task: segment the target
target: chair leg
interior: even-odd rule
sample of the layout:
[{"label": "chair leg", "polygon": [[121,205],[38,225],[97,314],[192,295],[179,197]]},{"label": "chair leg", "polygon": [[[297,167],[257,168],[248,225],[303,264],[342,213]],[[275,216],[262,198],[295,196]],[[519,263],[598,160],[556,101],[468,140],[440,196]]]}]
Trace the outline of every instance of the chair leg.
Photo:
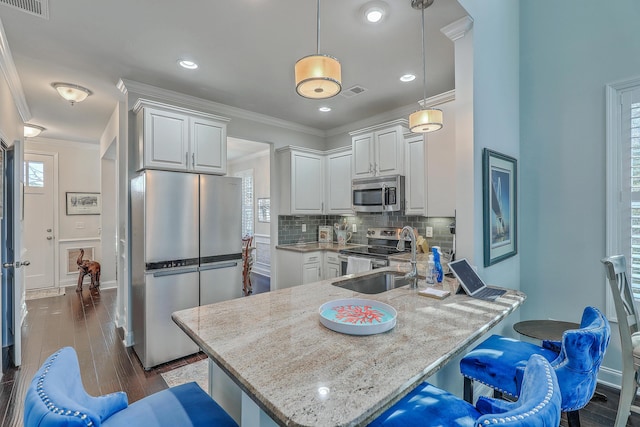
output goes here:
[{"label": "chair leg", "polygon": [[630,411],[631,405],[635,395],[636,389],[636,378],[632,375],[624,375],[623,373],[619,399],[619,403],[615,423],[615,427],[622,427],[626,426]]},{"label": "chair leg", "polygon": [[580,427],[579,411],[578,410],[574,411],[566,412],[568,424],[569,427]]},{"label": "chair leg", "polygon": [[464,377],[464,386],[463,397],[466,402],[473,404],[473,381],[467,377]]}]

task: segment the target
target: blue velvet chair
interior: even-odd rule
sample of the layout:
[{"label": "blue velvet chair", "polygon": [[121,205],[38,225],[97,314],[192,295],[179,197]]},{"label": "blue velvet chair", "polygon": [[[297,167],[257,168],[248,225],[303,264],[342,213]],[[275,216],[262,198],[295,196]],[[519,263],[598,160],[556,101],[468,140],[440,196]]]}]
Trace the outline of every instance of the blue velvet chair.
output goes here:
[{"label": "blue velvet chair", "polygon": [[183,427],[210,426],[237,427],[237,423],[206,393],[194,382],[167,389],[128,405],[127,396],[123,391],[97,397],[87,395],[82,384],[77,356],[73,348],[65,347],[49,357],[36,374],[27,391],[24,410],[24,427],[45,427],[80,426],[84,427],[137,426],[151,427],[156,426],[179,426]]},{"label": "blue velvet chair", "polygon": [[371,423],[369,427],[399,427],[422,426],[471,427],[495,425],[514,427],[559,427],[561,396],[555,373],[546,358],[534,354],[525,366],[520,398],[516,402],[512,402],[484,397],[479,398],[475,407],[467,402],[426,382],[413,391]]},{"label": "blue velvet chair", "polygon": [[538,354],[550,361],[556,373],[562,396],[562,411],[567,413],[569,426],[576,427],[580,425],[578,410],[587,404],[593,395],[597,384],[597,374],[610,339],[610,326],[605,316],[597,308],[585,307],[579,329],[565,331],[561,341],[543,341],[541,346],[496,335],[492,336],[469,352],[460,362],[460,369],[465,378],[465,400],[472,402],[472,381],[478,381],[498,391],[515,397],[519,396],[523,369],[527,360],[534,354]]}]

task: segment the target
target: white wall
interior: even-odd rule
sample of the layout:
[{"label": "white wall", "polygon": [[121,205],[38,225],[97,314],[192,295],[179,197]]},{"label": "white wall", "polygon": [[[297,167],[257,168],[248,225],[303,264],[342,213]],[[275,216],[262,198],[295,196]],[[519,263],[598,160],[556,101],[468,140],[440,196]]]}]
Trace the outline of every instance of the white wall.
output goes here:
[{"label": "white wall", "polygon": [[67,262],[67,248],[82,248],[94,247],[94,260],[103,263],[101,243],[101,215],[66,215],[66,192],[101,192],[99,145],[48,139],[44,138],[31,138],[25,141],[25,150],[31,150],[40,152],[57,153],[59,163],[58,214],[57,236],[58,266],[58,282],[62,287],[77,283],[78,271],[68,273]]},{"label": "white wall", "polygon": [[[578,321],[585,306],[591,305],[605,311],[605,274],[600,259],[609,254],[605,254],[605,85],[614,81],[640,75],[640,38],[638,32],[640,5],[636,0],[618,0],[607,2],[606,7],[594,1],[567,0],[560,2],[549,0],[539,0],[535,2],[521,2],[521,100],[520,109],[521,131],[521,217],[522,289],[529,297],[522,311],[522,318],[551,318]],[[612,323],[612,340],[602,366],[617,370],[621,369],[617,325]]]}]

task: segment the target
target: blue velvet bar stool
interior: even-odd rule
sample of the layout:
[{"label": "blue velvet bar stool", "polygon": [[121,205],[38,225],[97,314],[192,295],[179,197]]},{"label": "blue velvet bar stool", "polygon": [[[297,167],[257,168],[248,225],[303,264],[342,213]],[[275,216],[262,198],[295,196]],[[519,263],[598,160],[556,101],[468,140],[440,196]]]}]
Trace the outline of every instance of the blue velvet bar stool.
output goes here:
[{"label": "blue velvet bar stool", "polygon": [[128,405],[127,396],[123,391],[97,397],[89,396],[83,388],[76,351],[70,347],[65,347],[52,355],[46,360],[34,377],[27,391],[24,410],[24,427],[81,427],[140,426],[151,427],[158,426],[203,427],[208,426],[237,427],[237,423],[206,393],[194,382],[181,385],[164,390]]},{"label": "blue velvet bar stool", "polygon": [[555,372],[546,359],[538,355],[533,355],[527,363],[524,373],[520,398],[515,403],[486,397],[479,398],[475,407],[467,402],[426,382],[406,396],[368,426],[375,427],[445,426],[450,427],[481,427],[495,425],[514,427],[559,427],[561,396]]},{"label": "blue velvet bar stool", "polygon": [[473,402],[473,381],[478,381],[501,393],[505,393],[514,397],[519,397],[522,371],[528,359],[534,354],[538,354],[549,360],[556,373],[562,396],[562,411],[567,413],[569,427],[580,427],[579,410],[587,404],[593,395],[597,384],[597,375],[610,339],[610,325],[605,316],[595,307],[586,307],[583,312],[581,323],[579,329],[565,331],[561,341],[543,341],[541,346],[497,335],[493,335],[468,353],[460,362],[460,369],[465,379],[464,390],[465,400]]}]

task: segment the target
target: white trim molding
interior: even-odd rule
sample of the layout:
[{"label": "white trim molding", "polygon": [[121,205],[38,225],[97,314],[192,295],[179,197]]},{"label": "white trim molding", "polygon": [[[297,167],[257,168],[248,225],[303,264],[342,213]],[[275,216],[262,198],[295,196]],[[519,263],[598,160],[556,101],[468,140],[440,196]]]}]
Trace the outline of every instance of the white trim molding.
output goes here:
[{"label": "white trim molding", "polygon": [[466,16],[461,18],[442,28],[440,31],[451,40],[455,42],[457,40],[465,36],[468,31],[473,27],[473,20],[470,16]]},{"label": "white trim molding", "polygon": [[[623,197],[620,170],[619,166],[623,155],[620,149],[623,141],[620,128],[622,108],[622,93],[629,90],[640,87],[640,76],[610,83],[606,85],[606,222],[606,256],[624,253],[620,233],[621,227],[619,214],[621,202]],[[617,322],[616,311],[606,278],[603,282],[606,290],[606,316],[610,321]]]},{"label": "white trim molding", "polygon": [[0,20],[0,69],[5,77],[19,114],[23,122],[27,122],[33,117],[28,106],[22,85],[11,53],[2,22]]},{"label": "white trim molding", "polygon": [[120,79],[117,85],[118,89],[124,94],[131,92],[141,95],[159,99],[169,103],[182,105],[197,110],[221,114],[253,121],[267,125],[274,126],[325,138],[325,131],[284,120],[215,102],[142,83],[126,79]]}]

